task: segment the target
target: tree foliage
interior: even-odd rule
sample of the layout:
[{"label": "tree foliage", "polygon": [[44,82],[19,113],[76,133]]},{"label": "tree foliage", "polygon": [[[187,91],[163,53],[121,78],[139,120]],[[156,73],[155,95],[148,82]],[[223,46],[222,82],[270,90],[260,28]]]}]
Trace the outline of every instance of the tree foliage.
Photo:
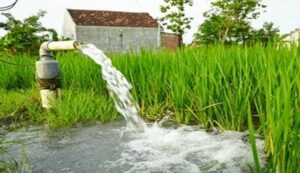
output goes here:
[{"label": "tree foliage", "polygon": [[180,39],[180,44],[182,44],[182,37],[186,29],[190,29],[191,28],[190,23],[192,19],[191,17],[187,17],[185,14],[185,11],[187,6],[191,6],[193,5],[193,1],[191,0],[164,0],[165,4],[161,6],[160,7],[160,11],[166,15],[159,20],[162,21],[162,25],[166,26],[167,28],[168,29],[179,35]]},{"label": "tree foliage", "polygon": [[265,22],[262,28],[257,30],[253,30],[251,33],[251,39],[248,40],[249,44],[251,44],[259,42],[263,44],[263,45],[272,44],[276,43],[280,41],[280,33],[279,35],[280,30],[276,27],[275,28],[274,23],[270,22]]},{"label": "tree foliage", "polygon": [[9,13],[2,13],[2,15],[6,17],[7,21],[5,22],[0,22],[0,28],[4,29],[7,32],[5,36],[0,39],[0,51],[12,54],[17,53],[38,53],[39,47],[42,42],[52,40],[58,40],[57,34],[55,30],[43,27],[39,21],[45,14],[44,10],[37,13],[37,14],[24,19],[23,21],[19,20],[14,17]]},{"label": "tree foliage", "polygon": [[223,44],[242,43],[246,43],[247,40],[251,38],[250,34],[252,30],[250,23],[253,20],[258,18],[262,9],[267,7],[261,3],[261,0],[217,0],[211,3],[213,7],[208,11],[203,14],[206,19],[203,24],[200,25],[198,31],[194,36],[196,42],[206,43],[209,44],[217,42]]}]

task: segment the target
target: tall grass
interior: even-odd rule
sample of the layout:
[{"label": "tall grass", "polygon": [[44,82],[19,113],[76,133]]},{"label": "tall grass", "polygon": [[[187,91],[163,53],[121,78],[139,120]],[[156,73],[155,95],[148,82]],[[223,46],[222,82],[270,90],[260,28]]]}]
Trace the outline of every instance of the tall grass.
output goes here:
[{"label": "tall grass", "polygon": [[[30,88],[35,86],[34,79],[34,64],[36,57],[29,57],[25,55],[13,56],[0,55],[0,67],[1,77],[0,84],[0,88],[9,90],[18,89],[23,89]],[[9,62],[7,63],[3,62],[3,60]],[[17,64],[18,65],[11,65],[13,64]]]},{"label": "tall grass", "polygon": [[[236,46],[230,47],[217,46],[207,47],[189,48],[175,52],[162,51],[154,52],[143,50],[139,53],[119,54],[110,55],[115,65],[134,86],[132,91],[141,108],[141,115],[150,121],[160,118],[168,111],[174,112],[174,117],[178,122],[187,124],[198,123],[206,127],[217,126],[222,129],[244,130],[250,127],[250,132],[254,133],[255,128],[265,138],[266,152],[270,157],[270,172],[299,172],[298,165],[300,161],[300,98],[299,94],[300,84],[300,48],[277,48],[258,46],[248,48]],[[81,121],[94,120],[106,121],[118,118],[105,88],[105,84],[101,77],[99,66],[95,64],[89,59],[75,52],[70,53],[60,53],[56,56],[61,65],[62,73],[62,80],[64,91],[61,103],[56,105],[56,110],[45,112],[36,108],[39,104],[33,91],[36,90],[34,76],[34,69],[23,68],[12,69],[10,65],[1,64],[0,69],[1,78],[0,87],[3,88],[1,94],[1,116],[5,117],[2,112],[9,113],[12,104],[25,104],[20,100],[16,103],[7,99],[11,93],[20,92],[21,88],[25,93],[19,93],[12,97],[22,94],[32,99],[36,105],[31,104],[24,107],[30,107],[32,120],[42,116],[41,120],[55,126],[64,126],[74,124]],[[22,57],[15,57],[13,61],[25,63],[33,63],[33,59]],[[252,135],[252,147],[255,151],[254,139]],[[5,111],[3,111],[2,105],[6,105]],[[259,170],[258,162],[255,169]]]},{"label": "tall grass", "polygon": [[[173,53],[167,52],[160,52],[156,53],[146,52],[134,55],[124,55],[122,60],[114,59],[114,62],[129,79],[133,82],[135,95],[145,108],[143,113],[147,118],[147,109],[158,108],[154,113],[163,112],[162,109],[174,111],[178,121],[182,123],[190,123],[195,120],[206,127],[213,126],[218,126],[223,129],[243,130],[248,127],[255,125],[259,133],[265,136],[266,152],[270,157],[270,172],[299,172],[300,154],[300,118],[299,114],[300,98],[299,94],[300,86],[300,48],[283,48],[263,47],[258,45],[250,48],[234,47],[226,48],[222,46],[193,48]],[[254,141],[252,136],[252,147],[255,151]],[[259,167],[258,161],[255,166]]]}]

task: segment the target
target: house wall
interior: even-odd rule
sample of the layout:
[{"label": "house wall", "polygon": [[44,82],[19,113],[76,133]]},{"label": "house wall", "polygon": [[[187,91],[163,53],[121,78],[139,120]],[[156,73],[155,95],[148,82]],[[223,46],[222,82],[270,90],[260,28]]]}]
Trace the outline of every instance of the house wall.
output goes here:
[{"label": "house wall", "polygon": [[71,16],[70,17],[70,13],[66,10],[64,16],[64,21],[63,25],[62,36],[73,40],[77,39],[76,36],[76,25]]},{"label": "house wall", "polygon": [[153,28],[131,27],[118,27],[96,26],[76,26],[76,38],[81,41],[86,42],[92,43],[104,51],[111,51],[124,52],[129,50],[136,51],[140,50],[140,48],[145,48],[156,49],[160,46],[158,40],[160,36],[159,31],[158,33],[158,28]]},{"label": "house wall", "polygon": [[161,46],[170,50],[174,50],[179,47],[180,42],[179,37],[178,35],[170,33],[166,33],[162,32],[161,35]]}]

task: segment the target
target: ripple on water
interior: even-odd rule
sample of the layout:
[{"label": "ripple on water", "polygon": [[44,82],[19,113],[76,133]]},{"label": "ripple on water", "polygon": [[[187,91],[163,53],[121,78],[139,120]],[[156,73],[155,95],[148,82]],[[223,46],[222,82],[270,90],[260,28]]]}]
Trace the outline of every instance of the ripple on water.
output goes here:
[{"label": "ripple on water", "polygon": [[[209,173],[250,172],[248,165],[253,165],[253,161],[249,143],[244,138],[248,134],[230,131],[222,133],[208,133],[196,127],[182,126],[175,129],[169,129],[161,128],[156,125],[152,125],[145,132],[133,132],[126,127],[126,123],[122,121],[113,123],[92,125],[93,126],[64,129],[49,133],[42,128],[25,128],[12,132],[6,133],[6,139],[19,139],[25,143],[27,153],[33,172],[41,172],[45,173],[50,172],[104,172],[117,173],[121,172],[134,173],[148,172],[165,173],[179,173],[186,172],[197,173],[204,172]],[[263,145],[263,141],[258,139],[257,145],[260,152],[261,164],[264,164]],[[9,149],[20,159],[21,157],[21,151],[19,146],[13,146]]]}]

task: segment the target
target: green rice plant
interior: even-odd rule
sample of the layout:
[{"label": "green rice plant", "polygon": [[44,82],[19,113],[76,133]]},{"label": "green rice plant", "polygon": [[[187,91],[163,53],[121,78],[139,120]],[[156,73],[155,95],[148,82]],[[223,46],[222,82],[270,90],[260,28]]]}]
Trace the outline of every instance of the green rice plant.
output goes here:
[{"label": "green rice plant", "polygon": [[248,107],[248,121],[249,135],[249,139],[253,155],[253,158],[255,166],[255,171],[256,173],[260,173],[261,171],[260,161],[258,155],[257,147],[256,146],[255,131],[253,125],[252,113],[251,112],[250,107]]},{"label": "green rice plant", "polygon": [[[279,51],[269,52],[272,58],[268,58],[268,62],[262,62],[264,66],[265,81],[261,79],[258,83],[259,88],[258,93],[259,97],[255,97],[255,105],[257,105],[258,114],[260,115],[261,126],[260,128],[265,137],[266,151],[271,158],[269,172],[298,172],[298,165],[300,157],[299,149],[296,145],[297,142],[299,147],[299,119],[296,118],[299,116],[299,68],[299,54],[294,52],[295,49],[290,50],[284,49]],[[261,61],[265,61],[267,59],[261,59]]]},{"label": "green rice plant", "polygon": [[60,65],[61,71],[61,75],[62,87],[65,88],[72,88],[91,89],[103,92],[106,92],[106,86],[101,76],[101,69],[99,65],[95,64],[92,60],[85,56],[81,55],[78,51],[74,51],[74,52],[63,53],[59,53],[55,56]]},{"label": "green rice plant", "polygon": [[61,99],[53,102],[54,106],[53,109],[48,110],[44,112],[44,116],[46,117],[46,121],[48,126],[55,128],[75,125],[76,123],[88,121],[97,121],[106,122],[118,119],[119,117],[116,111],[115,112],[113,101],[109,97],[101,95],[102,94],[96,91],[90,90],[83,91],[78,89],[73,88],[70,90],[64,90],[64,93]]},{"label": "green rice plant", "polygon": [[1,77],[0,84],[0,88],[11,90],[14,89],[25,89],[33,87],[36,85],[34,81],[35,76],[34,73],[34,63],[35,59],[31,57],[24,55],[12,56],[8,56],[0,55],[0,71]]},{"label": "green rice plant", "polygon": [[6,90],[0,89],[0,124],[9,124],[18,123],[26,121],[28,121],[33,122],[31,121],[43,122],[44,120],[42,116],[40,116],[42,112],[38,90],[35,87],[34,89],[22,90],[16,90],[14,91],[10,90]]}]

